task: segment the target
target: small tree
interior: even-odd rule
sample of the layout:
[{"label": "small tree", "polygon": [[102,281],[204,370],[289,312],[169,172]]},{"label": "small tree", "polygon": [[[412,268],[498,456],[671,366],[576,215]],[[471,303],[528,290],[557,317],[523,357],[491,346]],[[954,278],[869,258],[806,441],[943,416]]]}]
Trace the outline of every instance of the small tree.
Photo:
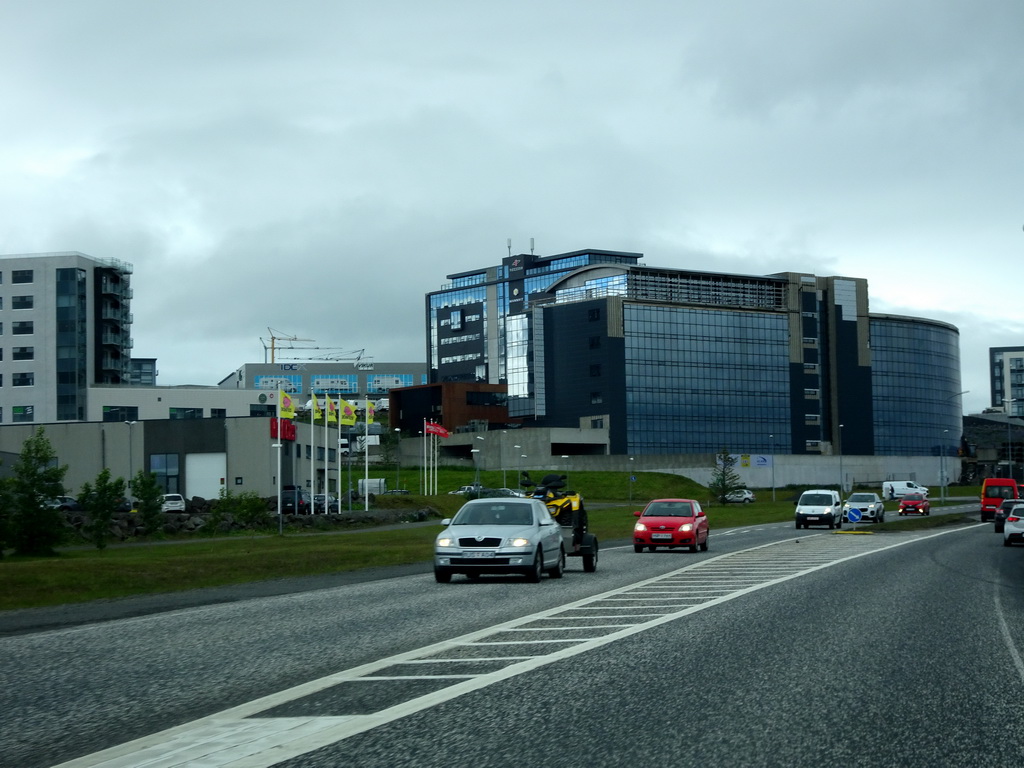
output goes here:
[{"label": "small tree", "polygon": [[730,492],[742,487],[742,481],[735,469],[737,461],[736,457],[730,454],[724,446],[716,456],[716,465],[712,472],[712,480],[708,487],[710,492],[718,499],[719,503],[725,503],[726,497]]},{"label": "small tree", "polygon": [[136,473],[131,485],[136,502],[136,506],[144,527],[147,536],[151,536],[160,533],[165,519],[162,508],[163,500],[163,490],[159,484],[155,474],[141,470]]},{"label": "small tree", "polygon": [[0,478],[0,559],[3,559],[3,551],[8,545],[10,534],[11,497],[10,486],[11,482],[9,478]]},{"label": "small tree", "polygon": [[55,546],[63,539],[64,527],[61,511],[50,502],[64,493],[63,482],[67,467],[58,465],[55,453],[41,426],[24,443],[8,485],[10,509],[9,516],[9,542],[18,554],[29,555],[53,555]]},{"label": "small tree", "polygon": [[125,492],[125,478],[112,479],[109,468],[104,468],[97,477],[94,486],[87,483],[83,485],[79,499],[90,519],[87,530],[90,538],[99,550],[105,549],[110,533],[110,528],[114,513],[123,501]]}]

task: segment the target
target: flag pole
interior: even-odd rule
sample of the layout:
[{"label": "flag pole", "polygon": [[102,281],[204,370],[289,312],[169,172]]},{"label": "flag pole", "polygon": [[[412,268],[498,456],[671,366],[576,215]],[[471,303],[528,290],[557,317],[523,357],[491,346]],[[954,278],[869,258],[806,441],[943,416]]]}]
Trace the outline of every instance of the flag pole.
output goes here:
[{"label": "flag pole", "polygon": [[364,511],[369,512],[369,485],[368,481],[369,477],[368,473],[369,457],[369,433],[370,411],[369,399],[367,395],[364,399],[364,484]]}]

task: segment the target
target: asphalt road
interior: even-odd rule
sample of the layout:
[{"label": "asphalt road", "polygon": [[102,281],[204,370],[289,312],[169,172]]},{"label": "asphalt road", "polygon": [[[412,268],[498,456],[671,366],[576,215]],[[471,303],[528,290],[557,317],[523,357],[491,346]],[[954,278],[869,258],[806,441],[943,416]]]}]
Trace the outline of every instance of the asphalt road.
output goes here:
[{"label": "asphalt road", "polygon": [[[563,580],[530,585],[511,577],[438,586],[426,572],[181,608],[4,637],[2,643],[0,764],[28,768],[50,766],[176,726],[334,675],[314,692],[268,701],[253,708],[261,728],[297,717],[347,719],[345,738],[273,764],[292,766],[519,766],[617,766],[633,760],[656,766],[1020,765],[1024,755],[1014,736],[1024,724],[1019,704],[1024,683],[1024,601],[1018,587],[1024,574],[1024,548],[1004,548],[988,524],[927,537],[899,534],[859,536],[800,531],[781,524],[723,532],[713,536],[709,553],[667,552],[634,554],[631,547],[604,550],[596,574],[584,574],[575,560]],[[481,659],[450,659],[456,651],[489,658],[509,654],[533,659],[505,678],[474,677],[460,695],[450,697],[452,664],[464,672]],[[358,681],[356,697],[337,680],[343,671],[374,664],[403,653],[432,673],[386,680],[400,665],[387,662],[388,675]],[[547,620],[594,610],[573,632],[602,639],[580,646],[523,640]],[[694,589],[712,590],[689,611],[608,633],[621,609],[658,613]],[[418,697],[423,705],[361,731],[353,727],[367,712]],[[597,608],[562,609],[562,605],[605,594]],[[530,625],[511,629],[500,626],[520,618]],[[482,635],[472,642],[450,642],[469,633]]]}]

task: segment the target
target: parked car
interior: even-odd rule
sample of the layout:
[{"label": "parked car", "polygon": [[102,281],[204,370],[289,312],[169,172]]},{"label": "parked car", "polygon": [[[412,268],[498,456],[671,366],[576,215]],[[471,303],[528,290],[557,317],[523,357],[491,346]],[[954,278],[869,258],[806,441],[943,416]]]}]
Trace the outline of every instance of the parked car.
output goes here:
[{"label": "parked car", "polygon": [[[339,510],[339,504],[337,499],[331,495],[318,494],[313,496],[313,513],[337,513]],[[325,497],[326,499],[326,511],[325,508]]]},{"label": "parked car", "polygon": [[1004,546],[1010,546],[1020,541],[1024,540],[1024,511],[1019,506],[1010,511],[1005,521],[1003,531],[1003,542]]},{"label": "parked car", "polygon": [[659,547],[675,548],[681,546],[687,546],[692,552],[708,550],[709,525],[706,514],[697,501],[688,499],[657,499],[649,502],[643,510],[633,514],[640,519],[635,523],[633,536],[634,550],[638,554],[646,548],[652,553]]},{"label": "parked car", "polygon": [[856,509],[860,511],[860,517],[861,521],[884,522],[885,512],[884,503],[878,495],[874,493],[860,492],[851,494],[843,505],[843,522],[849,521],[848,515],[849,509]]},{"label": "parked car", "polygon": [[826,525],[830,528],[841,528],[843,522],[840,497],[837,491],[826,489],[811,489],[803,492],[796,503],[795,514],[795,528],[806,528],[812,525]]},{"label": "parked car", "polygon": [[163,495],[162,508],[162,512],[182,512],[186,511],[186,505],[184,497],[180,494],[172,493]]},{"label": "parked car", "polygon": [[1024,508],[1024,499],[1006,499],[1000,505],[999,509],[996,511],[994,521],[994,532],[999,533],[1004,531],[1005,522],[1012,509],[1019,507]]},{"label": "parked car", "polygon": [[918,493],[908,493],[900,500],[899,509],[899,516],[910,514],[930,515],[930,503],[928,499],[925,495]]},{"label": "parked car", "polygon": [[407,495],[411,492],[407,489],[390,489],[385,491],[380,495]]},{"label": "parked car", "polygon": [[311,495],[306,491],[293,487],[290,488],[286,487],[282,489],[282,512],[286,514],[309,514],[311,506]]},{"label": "parked car", "polygon": [[82,508],[79,502],[74,497],[68,496],[58,496],[46,502],[47,506],[58,509],[62,511],[80,511]]},{"label": "parked car", "polygon": [[725,497],[725,501],[731,503],[750,503],[756,501],[756,497],[753,491],[746,489],[738,489],[728,493]]},{"label": "parked car", "polygon": [[465,485],[455,490],[449,492],[449,495],[478,496],[486,489],[481,485],[473,484],[469,485]]},{"label": "parked car", "polygon": [[522,498],[489,498],[468,500],[453,518],[441,521],[447,527],[435,540],[434,573],[437,583],[449,583],[454,573],[464,574],[474,580],[485,574],[523,573],[530,582],[539,582],[545,572],[552,578],[562,578],[566,558],[562,529],[549,512],[545,504],[539,500]]}]

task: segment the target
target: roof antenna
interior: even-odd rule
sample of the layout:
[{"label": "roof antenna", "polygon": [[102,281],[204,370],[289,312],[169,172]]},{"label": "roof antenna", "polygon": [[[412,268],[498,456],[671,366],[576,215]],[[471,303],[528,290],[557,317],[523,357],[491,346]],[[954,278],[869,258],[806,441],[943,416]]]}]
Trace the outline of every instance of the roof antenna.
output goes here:
[{"label": "roof antenna", "polygon": [[511,238],[507,238],[507,244],[508,254],[510,258],[511,256],[511,252],[512,242]]},{"label": "roof antenna", "polygon": [[532,236],[530,239],[530,249],[531,255],[534,255],[534,239]]}]

